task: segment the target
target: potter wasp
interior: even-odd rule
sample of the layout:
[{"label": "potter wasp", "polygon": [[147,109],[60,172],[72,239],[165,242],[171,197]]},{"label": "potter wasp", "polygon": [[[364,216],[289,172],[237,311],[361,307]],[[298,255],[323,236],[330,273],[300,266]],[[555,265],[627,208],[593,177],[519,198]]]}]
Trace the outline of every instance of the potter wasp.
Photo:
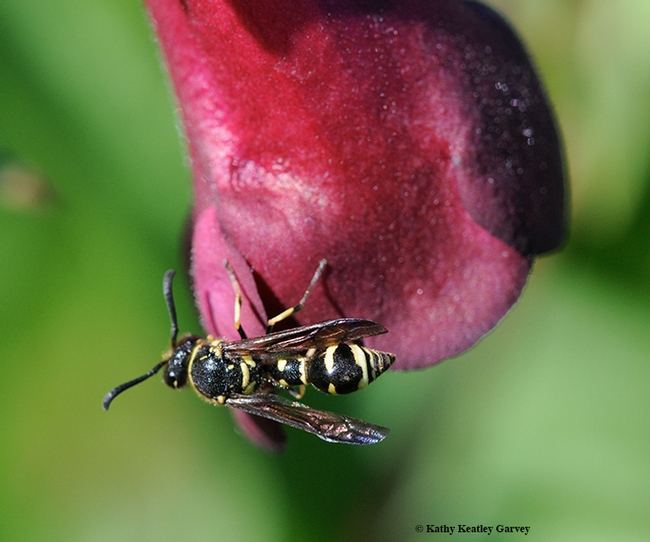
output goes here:
[{"label": "potter wasp", "polygon": [[170,388],[181,389],[189,383],[201,398],[213,404],[224,405],[258,416],[276,421],[313,434],[329,442],[365,445],[377,443],[386,437],[390,430],[351,417],[314,409],[278,395],[277,391],[286,390],[297,399],[301,398],[306,385],[311,385],[323,392],[336,395],[350,393],[364,388],[390,367],[396,357],[392,354],[373,350],[356,344],[360,339],[388,332],[383,326],[370,320],[355,318],[340,318],[312,325],[274,332],[275,325],[302,310],[311,292],[322,274],[327,262],[322,260],[300,302],[267,321],[266,335],[248,338],[240,322],[242,298],[239,284],[230,265],[224,262],[235,293],[234,324],[242,340],[230,341],[187,334],[178,338],[178,324],[172,290],[173,270],[166,272],[163,282],[163,291],[171,321],[171,349],[164,354],[162,360],[144,375],[116,387],[104,397],[103,406],[106,411],[117,395],[156,374],[164,367],[163,380]]}]

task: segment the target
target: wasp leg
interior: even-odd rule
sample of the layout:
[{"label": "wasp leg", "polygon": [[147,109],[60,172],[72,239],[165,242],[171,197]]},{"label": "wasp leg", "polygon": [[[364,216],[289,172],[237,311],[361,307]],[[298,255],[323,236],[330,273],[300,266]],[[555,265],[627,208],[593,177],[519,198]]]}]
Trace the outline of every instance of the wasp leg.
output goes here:
[{"label": "wasp leg", "polygon": [[241,320],[241,312],[242,300],[241,291],[233,269],[227,260],[223,262],[231,282],[235,295],[234,320],[234,325],[242,339],[246,339],[247,335],[241,325],[240,318]]},{"label": "wasp leg", "polygon": [[306,390],[306,386],[303,384],[304,385],[300,385],[298,390],[291,389],[290,392],[291,395],[298,400],[302,399],[304,395]]},{"label": "wasp leg", "polygon": [[304,308],[306,301],[322,274],[324,269],[327,264],[327,259],[321,260],[317,269],[313,276],[311,281],[308,287],[299,303],[293,307],[287,309],[278,315],[268,320],[266,331],[267,334],[272,332],[275,325],[281,321],[292,316]]},{"label": "wasp leg", "polygon": [[307,387],[303,384],[299,385],[297,390],[292,386],[287,385],[280,382],[274,378],[270,375],[265,376],[265,384],[262,388],[262,393],[273,393],[273,390],[277,388],[287,391],[290,395],[296,399],[301,399],[304,395]]}]

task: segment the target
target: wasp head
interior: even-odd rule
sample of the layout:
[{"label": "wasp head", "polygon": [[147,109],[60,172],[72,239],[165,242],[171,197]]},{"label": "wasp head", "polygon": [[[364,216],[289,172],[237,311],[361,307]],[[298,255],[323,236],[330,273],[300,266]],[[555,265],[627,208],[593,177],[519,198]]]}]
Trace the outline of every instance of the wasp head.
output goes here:
[{"label": "wasp head", "polygon": [[170,387],[176,389],[182,389],[187,383],[189,362],[193,350],[200,337],[192,335],[186,335],[181,338],[173,349],[166,353],[163,359],[166,365],[163,375],[164,382]]}]

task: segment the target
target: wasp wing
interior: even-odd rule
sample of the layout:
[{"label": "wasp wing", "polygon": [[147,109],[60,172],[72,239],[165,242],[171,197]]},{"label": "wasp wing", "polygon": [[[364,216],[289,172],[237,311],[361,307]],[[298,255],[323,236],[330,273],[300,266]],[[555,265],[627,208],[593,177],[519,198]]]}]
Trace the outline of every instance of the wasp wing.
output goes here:
[{"label": "wasp wing", "polygon": [[232,395],[226,400],[226,404],[248,413],[270,419],[313,434],[328,442],[362,445],[368,445],[380,442],[388,435],[389,429],[371,424],[354,418],[325,411],[316,410],[298,402],[291,401],[271,393],[267,394],[259,393],[250,395]]},{"label": "wasp wing", "polygon": [[340,343],[353,342],[366,337],[382,334],[388,332],[385,328],[376,322],[364,319],[350,318],[341,318],[312,325],[294,328],[283,331],[273,332],[263,336],[226,343],[222,347],[223,353],[244,354],[271,354],[270,358],[276,358],[284,354],[289,354]]}]

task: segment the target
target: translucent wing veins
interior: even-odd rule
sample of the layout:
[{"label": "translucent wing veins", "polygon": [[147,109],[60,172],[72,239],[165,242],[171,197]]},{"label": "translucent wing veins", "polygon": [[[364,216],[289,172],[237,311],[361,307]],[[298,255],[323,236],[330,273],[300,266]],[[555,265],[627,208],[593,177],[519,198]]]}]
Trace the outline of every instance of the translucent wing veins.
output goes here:
[{"label": "translucent wing veins", "polygon": [[357,341],[363,338],[386,333],[386,329],[378,323],[369,320],[353,318],[343,318],[328,321],[313,325],[294,328],[284,331],[273,332],[263,336],[226,343],[222,348],[225,353],[247,354],[252,353],[268,353],[273,354],[298,352],[311,348],[315,348],[337,344]]},{"label": "translucent wing veins", "polygon": [[363,445],[368,445],[380,442],[388,435],[390,429],[371,424],[354,418],[330,412],[313,409],[303,404],[269,393],[270,394],[232,395],[226,400],[226,404],[251,414],[270,419],[316,435],[327,442]]}]

